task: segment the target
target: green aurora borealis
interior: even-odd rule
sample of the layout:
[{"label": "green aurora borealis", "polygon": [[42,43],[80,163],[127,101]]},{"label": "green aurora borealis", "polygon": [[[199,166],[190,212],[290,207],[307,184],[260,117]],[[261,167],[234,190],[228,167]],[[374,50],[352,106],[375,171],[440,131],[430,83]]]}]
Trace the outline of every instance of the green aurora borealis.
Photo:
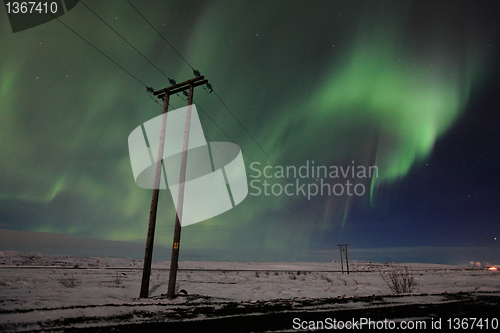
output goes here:
[{"label": "green aurora borealis", "polygon": [[[407,177],[422,174],[438,143],[463,120],[471,104],[481,100],[481,93],[498,75],[494,72],[499,44],[498,3],[486,2],[481,6],[465,1],[410,2],[328,1],[270,1],[142,2],[132,1],[192,65],[208,78],[215,90],[271,158],[271,162],[216,97],[198,88],[194,100],[204,111],[199,113],[208,141],[231,141],[204,113],[205,112],[244,150],[247,167],[252,162],[248,157],[265,165],[302,165],[308,160],[320,165],[377,165],[380,177],[362,180],[369,191],[362,198],[338,197],[318,197],[310,200],[248,196],[242,204],[218,217],[183,229],[181,257],[184,251],[222,250],[237,253],[256,253],[256,260],[294,260],[304,253],[332,249],[340,240],[359,247],[412,246],[461,246],[465,236],[451,236],[442,242],[425,240],[427,236],[450,228],[469,230],[469,223],[455,221],[456,215],[434,211],[421,221],[410,195],[421,195],[420,190],[399,187]],[[0,63],[0,156],[2,163],[0,170],[0,229],[53,232],[110,240],[145,242],[151,192],[137,187],[133,180],[126,139],[135,127],[161,113],[161,106],[152,101],[143,86],[55,20],[13,35],[4,9],[0,15],[1,46]],[[192,78],[192,70],[125,1],[108,3],[83,1],[170,77],[180,82]],[[60,19],[147,85],[159,89],[168,85],[168,80],[95,17],[81,4]],[[155,243],[170,248],[175,214],[169,194],[161,192]],[[474,221],[486,239],[496,229],[499,211],[455,201],[455,205],[488,213],[483,220]],[[487,154],[492,157],[499,151],[496,137]],[[173,108],[184,106],[186,102],[176,96],[171,100]],[[479,234],[468,245],[484,246]],[[443,190],[442,183],[427,189],[429,193]],[[494,165],[498,160],[475,161]],[[402,220],[400,210],[411,212]],[[404,237],[415,234],[411,241]]]}]

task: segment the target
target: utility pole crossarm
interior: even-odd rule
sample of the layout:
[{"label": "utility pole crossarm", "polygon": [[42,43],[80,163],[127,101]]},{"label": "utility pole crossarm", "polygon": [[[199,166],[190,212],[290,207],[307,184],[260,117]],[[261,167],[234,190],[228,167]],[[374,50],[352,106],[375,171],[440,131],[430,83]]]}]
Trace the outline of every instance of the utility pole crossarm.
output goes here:
[{"label": "utility pole crossarm", "polygon": [[[178,83],[169,87],[161,89],[157,91],[153,92],[153,96],[154,94],[155,96],[163,93],[167,93],[174,89],[180,88],[184,86],[186,86],[186,88],[189,88],[190,85],[195,83],[201,80],[204,80],[205,78],[204,76],[200,76],[180,83]],[[173,93],[169,93],[170,96]]]},{"label": "utility pole crossarm", "polygon": [[[208,80],[205,80],[201,81],[194,83],[191,85],[180,87],[169,91],[168,93],[171,95],[176,94],[180,92],[184,91],[188,89],[192,86],[193,87],[195,87],[209,83],[208,82]],[[166,93],[161,93],[158,97],[159,99],[163,99]]]}]

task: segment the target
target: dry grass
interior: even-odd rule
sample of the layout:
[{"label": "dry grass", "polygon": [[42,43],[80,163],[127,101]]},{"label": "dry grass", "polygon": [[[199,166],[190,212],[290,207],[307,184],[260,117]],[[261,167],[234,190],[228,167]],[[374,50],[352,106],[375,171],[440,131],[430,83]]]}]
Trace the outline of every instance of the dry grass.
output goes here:
[{"label": "dry grass", "polygon": [[413,275],[411,268],[403,266],[398,263],[393,263],[388,259],[386,263],[379,271],[383,279],[390,289],[396,294],[411,293],[417,289],[418,284]]}]

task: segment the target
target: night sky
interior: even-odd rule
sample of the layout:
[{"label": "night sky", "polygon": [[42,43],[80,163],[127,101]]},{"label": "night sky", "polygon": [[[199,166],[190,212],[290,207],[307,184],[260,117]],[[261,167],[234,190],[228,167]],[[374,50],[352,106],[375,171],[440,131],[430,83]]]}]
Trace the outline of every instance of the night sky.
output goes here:
[{"label": "night sky", "polygon": [[[365,190],[362,195],[266,196],[250,186],[246,200],[228,212],[183,229],[180,260],[338,260],[338,243],[348,243],[355,259],[383,259],[386,254],[402,260],[456,263],[479,261],[500,264],[500,113],[499,45],[500,38],[499,1],[130,1],[162,35],[163,39],[127,1],[84,1],[59,19],[93,45],[95,49],[57,20],[13,34],[4,8],[0,9],[0,231],[23,231],[27,241],[18,240],[17,249],[30,249],[29,240],[37,232],[145,244],[152,191],[138,187],[134,182],[127,145],[131,130],[161,113],[162,107],[147,93],[145,85],[158,90],[170,85],[168,77],[180,82],[194,77],[191,66],[201,72],[214,87],[210,95],[201,87],[195,89],[194,99],[208,141],[234,142],[243,150],[249,184],[253,180],[275,184],[331,184],[350,182]],[[377,177],[311,177],[266,178],[250,167],[254,161],[274,175],[277,166],[300,168],[305,165],[362,169],[377,166]],[[155,241],[155,256],[168,261],[172,242],[175,213],[170,195],[161,190]],[[154,67],[92,13],[89,7],[158,68]],[[181,108],[187,103],[182,96],[171,96],[171,108]]]}]

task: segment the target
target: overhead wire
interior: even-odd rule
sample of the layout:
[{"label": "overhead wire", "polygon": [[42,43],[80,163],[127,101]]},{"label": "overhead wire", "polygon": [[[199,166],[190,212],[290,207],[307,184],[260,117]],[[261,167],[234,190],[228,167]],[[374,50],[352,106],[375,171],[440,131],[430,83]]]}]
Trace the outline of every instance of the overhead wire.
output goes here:
[{"label": "overhead wire", "polygon": [[81,3],[102,22],[117,35],[132,48],[144,59],[156,69],[172,83],[175,84],[175,81],[169,77],[160,69],[145,56],[135,47],[130,43],[119,33],[105,21],[96,13],[81,0],[80,0],[80,4]]},{"label": "overhead wire", "polygon": [[[210,85],[210,88],[214,93],[217,98],[244,130],[250,137],[259,148],[265,155],[272,164],[276,166],[276,163],[243,124],[234,113],[212,87]],[[139,10],[136,6],[134,6],[130,0],[126,0],[134,9],[148,24],[172,49],[193,71],[196,76],[201,75],[182,55],[154,26]],[[209,118],[218,128],[222,130],[210,116]],[[294,200],[290,198],[290,199],[295,205],[303,210]],[[248,154],[244,153],[249,159],[253,160]],[[313,208],[306,200],[306,203],[309,207],[313,209]],[[229,136],[223,131],[225,135],[229,137]],[[289,184],[291,182],[286,178]],[[209,115],[203,111],[207,116]],[[301,198],[305,200],[302,196]],[[231,141],[235,141],[231,139]]]},{"label": "overhead wire", "polygon": [[171,47],[186,64],[193,70],[195,70],[189,63],[175,48],[150,22],[129,0],[127,0],[127,1],[143,19],[148,23],[150,27],[154,29],[161,38]]},{"label": "overhead wire", "polygon": [[[168,79],[170,84],[174,84],[177,82],[171,78],[165,73],[160,69],[152,62],[141,52],[129,42],[117,31],[111,26],[94,11],[81,0],[79,1],[95,16],[110,29],[126,43],[144,59],[165,77]],[[150,87],[141,82],[146,88],[149,96],[154,102],[161,106],[163,106],[159,102],[152,97],[151,94],[154,90]],[[91,43],[84,39],[88,43],[102,54],[115,63],[116,65],[125,70],[122,66],[119,65],[109,57],[106,55]],[[60,22],[62,23],[72,31],[76,33],[75,31],[61,21]],[[83,39],[78,33],[77,35]],[[131,74],[127,70],[127,73]],[[182,97],[177,94],[178,97]],[[168,106],[171,106],[170,102]]]},{"label": "overhead wire", "polygon": [[240,125],[251,138],[257,145],[260,149],[273,164],[276,165],[276,164],[273,160],[267,153],[263,148],[253,136],[246,128],[241,122],[235,115],[222,99],[217,93],[215,90],[213,91],[215,95],[219,100],[225,107],[233,117]]},{"label": "overhead wire", "polygon": [[63,25],[77,36],[84,41],[93,48],[117,66],[142,85],[147,88],[149,87],[143,82],[124,68],[94,45],[77,32],[62,21],[57,17],[53,15],[52,16]]},{"label": "overhead wire", "polygon": [[[152,88],[147,85],[107,55],[85,38],[58,18],[54,16],[58,21],[93,48],[142,85],[147,89],[149,97],[155,101],[158,105],[163,106],[151,96],[150,92]],[[151,65],[170,81],[171,84],[175,84],[175,80],[172,79],[154,64],[135,47],[131,44],[119,33],[106,22],[94,11],[82,1],[80,1],[85,7],[134,50]],[[179,56],[193,71],[197,75],[201,75],[191,65],[175,48],[147,19],[129,0],[126,0],[134,9],[160,36]],[[256,144],[259,148],[274,165],[276,164],[263,148],[241,122],[218,94],[214,91],[215,94],[218,99]],[[198,104],[201,111],[234,143],[235,142]],[[307,221],[295,212],[276,196],[274,196],[280,203],[298,217],[304,221]],[[294,200],[290,198],[293,203],[302,210],[305,215],[310,219],[314,221]],[[242,153],[253,162],[255,161],[242,149]],[[211,86],[209,88],[213,90]]]},{"label": "overhead wire", "polygon": [[[273,197],[277,200],[286,208],[292,213],[300,219],[304,220],[308,225],[314,228],[316,226],[310,224],[301,216],[294,211],[289,207],[281,200],[280,200],[278,196]],[[229,140],[235,143],[235,141],[216,123],[203,109],[198,103],[197,105],[197,109],[199,109],[227,136]],[[253,162],[255,161],[241,148],[240,148],[242,153]],[[242,170],[246,173],[247,176],[251,176],[246,170],[244,166],[240,166]],[[207,141],[213,142],[210,138],[209,136],[204,133],[201,133],[209,140]],[[307,215],[307,214],[298,204],[297,206]],[[222,153],[227,156],[225,152],[221,150]],[[273,180],[269,179],[275,184],[277,183]],[[326,232],[330,232],[327,229]]]},{"label": "overhead wire", "polygon": [[[195,75],[199,76],[200,72],[195,69],[169,41],[160,33],[142,13],[132,4],[130,0],[126,0],[142,18],[147,22],[150,27],[154,29],[159,36],[164,40],[181,59],[192,69]],[[276,165],[271,157],[267,153],[250,132],[246,128],[222,99],[212,87],[212,90],[218,99],[225,107],[245,131],[264,153],[271,162]]]},{"label": "overhead wire", "polygon": [[[106,58],[114,64],[147,89],[149,97],[155,102],[161,106],[161,104],[159,103],[150,95],[151,87],[147,85],[126,69],[102,51],[92,43],[61,20],[57,16],[53,15],[53,17],[74,34]],[[122,36],[114,29],[108,24],[96,13],[91,9],[82,1],[80,1],[86,8],[103,22],[107,26],[113,31],[130,46],[145,59],[161,73],[172,83],[175,84],[175,80],[171,79],[156,66]],[[171,106],[170,102],[168,106]]]}]

